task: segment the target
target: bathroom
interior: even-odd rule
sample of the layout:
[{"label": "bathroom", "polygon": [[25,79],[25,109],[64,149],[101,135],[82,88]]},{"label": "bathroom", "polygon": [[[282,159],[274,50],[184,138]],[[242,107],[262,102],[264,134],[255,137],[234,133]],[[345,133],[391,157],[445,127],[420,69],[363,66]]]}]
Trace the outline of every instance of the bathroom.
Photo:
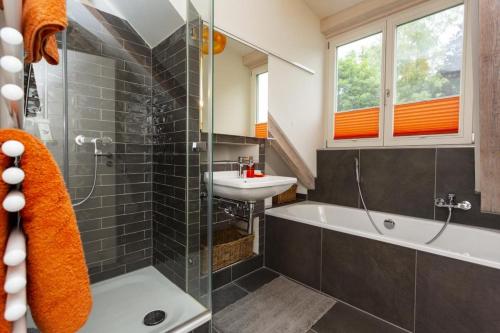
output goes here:
[{"label": "bathroom", "polygon": [[0,272],[0,332],[26,333],[121,332],[307,333],[500,332],[500,173],[499,72],[500,0],[162,0],[140,1],[98,0],[0,0],[0,160],[2,197],[0,245],[4,266]]}]

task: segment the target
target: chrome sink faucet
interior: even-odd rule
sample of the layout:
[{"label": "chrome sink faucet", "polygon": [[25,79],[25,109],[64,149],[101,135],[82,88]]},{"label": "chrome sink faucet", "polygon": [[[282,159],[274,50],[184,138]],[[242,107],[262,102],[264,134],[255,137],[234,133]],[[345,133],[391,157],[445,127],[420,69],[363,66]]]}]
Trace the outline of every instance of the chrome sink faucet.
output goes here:
[{"label": "chrome sink faucet", "polygon": [[238,158],[239,172],[238,174],[239,178],[244,178],[244,173],[245,167],[249,166],[253,164],[253,157],[251,156],[245,157],[247,156],[239,156]]}]

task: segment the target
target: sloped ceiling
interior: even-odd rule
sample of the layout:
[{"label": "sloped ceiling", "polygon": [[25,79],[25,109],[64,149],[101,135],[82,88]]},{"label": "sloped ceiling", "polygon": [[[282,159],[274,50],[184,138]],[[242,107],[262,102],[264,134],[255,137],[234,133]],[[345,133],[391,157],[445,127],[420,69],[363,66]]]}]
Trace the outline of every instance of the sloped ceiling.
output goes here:
[{"label": "sloped ceiling", "polygon": [[90,5],[98,9],[127,20],[136,31],[146,42],[150,47],[154,47],[170,35],[185,23],[185,9],[184,11],[185,2],[176,0],[124,0],[82,0],[82,3]]},{"label": "sloped ceiling", "polygon": [[364,1],[365,0],[303,0],[319,18],[323,18],[337,13],[341,11]]}]

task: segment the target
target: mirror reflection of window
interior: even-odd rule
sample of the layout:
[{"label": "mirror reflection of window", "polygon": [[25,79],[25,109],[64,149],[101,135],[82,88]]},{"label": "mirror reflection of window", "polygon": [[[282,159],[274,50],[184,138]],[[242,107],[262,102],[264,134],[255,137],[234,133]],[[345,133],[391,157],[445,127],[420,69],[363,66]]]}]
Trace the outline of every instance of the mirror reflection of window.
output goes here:
[{"label": "mirror reflection of window", "polygon": [[[227,40],[224,49],[220,52],[214,55],[214,78],[213,127],[214,133],[239,136],[267,138],[268,90],[268,84],[267,55],[248,44],[226,35]],[[203,106],[200,118],[202,132],[207,132],[207,121],[208,117],[206,105],[207,96],[203,96],[202,102]],[[207,85],[208,73],[204,65],[202,85]],[[207,61],[207,57],[203,56],[202,62]]]},{"label": "mirror reflection of window", "polygon": [[256,123],[267,123],[268,107],[268,71],[257,75],[257,113],[256,111],[257,116]]},{"label": "mirror reflection of window", "polygon": [[268,76],[267,65],[264,65],[253,70],[253,77],[255,77],[255,82],[253,83],[255,86],[255,99],[254,103],[255,107],[255,136],[259,138],[267,138],[268,130],[267,126],[268,116]]}]

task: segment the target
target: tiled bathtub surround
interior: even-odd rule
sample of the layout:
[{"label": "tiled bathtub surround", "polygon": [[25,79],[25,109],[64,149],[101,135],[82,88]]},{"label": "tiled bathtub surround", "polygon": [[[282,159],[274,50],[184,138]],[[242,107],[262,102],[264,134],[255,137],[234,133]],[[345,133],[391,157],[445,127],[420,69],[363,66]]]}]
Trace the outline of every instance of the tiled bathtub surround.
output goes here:
[{"label": "tiled bathtub surround", "polygon": [[267,215],[266,226],[266,266],[380,318],[409,331],[418,333],[471,332],[493,333],[500,331],[500,306],[499,289],[500,271],[482,266],[360,237],[308,225]]},{"label": "tiled bathtub surround", "polygon": [[434,207],[434,197],[445,197],[449,193],[456,193],[458,201],[467,200],[471,202],[473,208],[468,211],[454,210],[452,222],[475,226],[500,229],[500,215],[480,213],[480,195],[474,192],[474,148],[417,148],[413,149],[378,149],[346,150],[319,150],[317,154],[318,172],[315,191],[309,191],[309,200],[361,208],[355,176],[354,158],[358,156],[360,163],[362,186],[368,209],[430,219],[447,220],[447,210]]}]

